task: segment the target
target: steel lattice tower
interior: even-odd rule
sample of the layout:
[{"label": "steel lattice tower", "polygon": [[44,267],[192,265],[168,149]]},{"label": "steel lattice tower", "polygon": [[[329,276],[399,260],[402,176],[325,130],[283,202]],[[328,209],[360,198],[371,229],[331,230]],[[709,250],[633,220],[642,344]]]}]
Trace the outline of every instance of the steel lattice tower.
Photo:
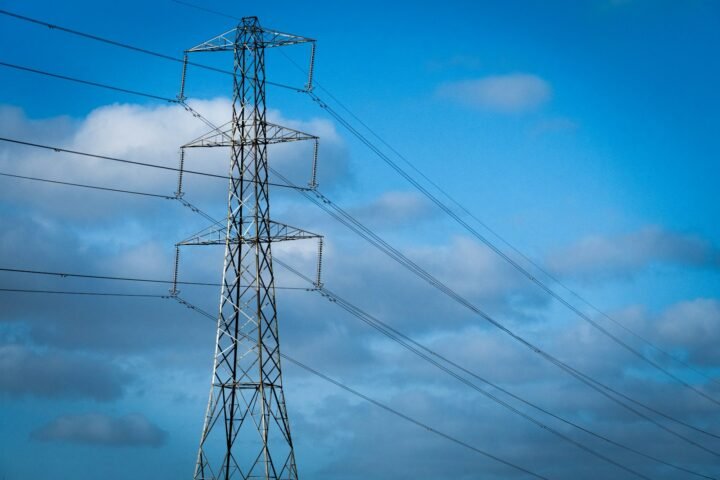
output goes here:
[{"label": "steel lattice tower", "polygon": [[194,47],[186,52],[232,52],[234,66],[232,108],[232,121],[182,147],[226,147],[230,149],[230,160],[227,226],[207,231],[178,245],[226,245],[211,390],[193,479],[247,479],[254,478],[295,480],[298,476],[283,389],[271,244],[276,241],[318,237],[313,234],[272,221],[270,215],[267,145],[274,143],[312,139],[317,143],[317,137],[267,122],[266,115],[265,49],[308,42],[312,40],[262,28],[256,17],[246,17],[236,28]]}]

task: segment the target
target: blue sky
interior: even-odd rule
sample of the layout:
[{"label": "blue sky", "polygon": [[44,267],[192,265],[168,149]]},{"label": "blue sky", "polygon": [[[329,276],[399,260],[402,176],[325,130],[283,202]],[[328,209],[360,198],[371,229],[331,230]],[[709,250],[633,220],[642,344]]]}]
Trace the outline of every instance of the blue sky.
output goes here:
[{"label": "blue sky", "polygon": [[[266,27],[317,39],[316,80],[488,226],[616,320],[682,358],[709,377],[720,373],[720,242],[719,161],[720,7],[712,1],[589,0],[585,1],[289,3],[201,4],[235,16],[257,15]],[[35,296],[0,292],[0,475],[7,479],[172,478],[191,475],[207,396],[214,334],[212,323],[168,301]],[[270,119],[321,136],[320,189],[419,264],[498,319],[568,363],[677,418],[717,433],[718,407],[659,375],[553,301],[429,203],[305,95],[269,88]],[[392,262],[295,194],[273,190],[274,219],[326,235],[325,282],[328,287],[397,328],[520,395],[618,441],[698,472],[720,476],[715,458],[628,414],[521,348]],[[342,381],[461,439],[555,479],[633,477],[554,438],[448,379],[311,292],[282,291],[278,297],[284,351]],[[171,275],[174,243],[206,225],[204,220],[172,200],[145,199],[0,178],[0,267],[167,278]],[[512,478],[522,476],[391,416],[287,364],[284,383],[302,478]],[[0,136],[175,166],[178,147],[207,129],[178,106],[0,68]],[[179,91],[180,65],[0,16],[1,61],[171,97]],[[1,9],[176,56],[182,51],[233,27],[235,21],[172,2],[0,2]],[[175,176],[0,143],[0,172],[169,194],[175,190]],[[229,86],[225,77],[190,68],[186,93],[192,105],[217,123],[227,121]],[[0,287],[165,293],[165,288],[0,273]],[[718,384],[661,357],[551,282],[551,286],[608,329],[714,398],[720,398]],[[184,252],[180,275],[187,280],[219,281],[223,252],[211,249]],[[653,478],[682,478],[675,472],[551,422],[562,431]],[[225,182],[187,177],[186,198],[219,218],[224,214]],[[310,169],[308,146],[270,149],[270,163],[296,181],[305,181]],[[269,51],[268,79],[300,86],[306,79],[285,58]],[[277,248],[276,255],[310,274],[314,268],[314,244]],[[223,173],[228,165],[223,152],[189,154],[188,168]],[[184,294],[207,310],[216,312],[218,291],[188,286]],[[717,439],[681,430],[708,448],[720,449]],[[304,64],[307,48],[293,47],[286,53]],[[281,270],[278,283],[297,282]]]}]

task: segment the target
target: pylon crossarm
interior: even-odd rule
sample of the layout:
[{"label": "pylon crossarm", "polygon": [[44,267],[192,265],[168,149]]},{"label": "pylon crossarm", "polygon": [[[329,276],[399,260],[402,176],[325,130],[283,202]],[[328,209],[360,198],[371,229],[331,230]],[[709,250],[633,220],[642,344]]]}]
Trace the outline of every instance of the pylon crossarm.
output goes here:
[{"label": "pylon crossarm", "polygon": [[[314,39],[304,37],[262,28],[241,23],[238,27],[234,28],[212,38],[190,49],[186,50],[187,53],[202,52],[233,51],[236,47],[236,37],[239,30],[248,29],[257,29],[256,43],[258,47],[266,48],[270,48],[294,45],[306,43],[315,43]],[[250,48],[246,44],[244,48]]]},{"label": "pylon crossarm", "polygon": [[266,145],[296,141],[311,140],[318,140],[318,137],[301,131],[269,122],[263,122],[265,134],[263,138],[258,138],[247,132],[245,138],[235,138],[236,133],[233,130],[232,123],[229,122],[215,129],[214,129],[186,144],[181,148],[203,148],[224,147],[241,146],[255,144],[264,144]]},{"label": "pylon crossarm", "polygon": [[[227,231],[226,227],[209,227],[205,230],[186,239],[176,244],[178,246],[194,246],[213,245],[238,244],[247,244],[264,243],[321,238],[321,235],[310,232],[278,222],[273,221],[269,221],[269,235],[256,236],[250,232],[252,224],[248,223],[248,228],[239,236],[231,238],[227,238]],[[254,218],[250,217],[248,222],[252,222]]]}]

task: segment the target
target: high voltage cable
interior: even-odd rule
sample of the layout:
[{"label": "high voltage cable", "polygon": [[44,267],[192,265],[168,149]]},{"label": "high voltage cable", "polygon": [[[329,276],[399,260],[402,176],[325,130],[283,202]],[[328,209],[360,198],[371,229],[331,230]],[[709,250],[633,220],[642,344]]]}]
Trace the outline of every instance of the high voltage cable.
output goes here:
[{"label": "high voltage cable", "polygon": [[[415,165],[382,137],[348,107],[327,89],[315,80],[313,85],[321,90],[374,137],[441,194],[465,214],[474,220],[502,243],[548,278],[603,317],[643,343],[686,368],[714,383],[720,385],[720,381],[703,372],[677,356],[669,352],[610,316],[570,287],[527,255],[479,218]],[[303,73],[307,74],[307,70],[280,49],[281,54],[295,67]],[[200,8],[184,2],[176,2],[193,7]]]},{"label": "high voltage cable", "polygon": [[[271,172],[277,175],[291,187],[297,190],[312,202],[378,248],[383,252],[444,293],[468,308],[533,351],[608,398],[659,427],[697,447],[719,456],[717,452],[709,450],[630,407],[601,389],[616,392],[608,386],[591,379],[578,371],[517,335],[493,319],[438,280],[425,271],[371,231],[319,192],[314,190],[317,199],[309,194],[308,189],[294,185],[271,167]],[[212,128],[220,130],[197,112],[188,107],[194,116],[199,118]],[[182,102],[153,95],[149,95],[182,104]],[[683,424],[680,420],[673,419],[676,423]],[[142,93],[138,92],[142,96],[149,96]],[[369,235],[363,234],[362,231],[366,231]],[[328,209],[328,205],[332,207],[332,211]],[[71,151],[63,150],[69,153],[75,153]],[[633,402],[645,406],[639,402]],[[108,86],[111,90],[115,88]],[[52,147],[42,146],[52,149]],[[91,154],[87,156],[96,156]]]},{"label": "high voltage cable", "polygon": [[[514,332],[471,303],[449,287],[438,280],[384,241],[340,208],[318,192],[314,192],[322,199],[315,198],[307,192],[300,192],[313,203],[384,253],[449,297],[467,308],[524,346],[607,398],[631,412],[652,423],[663,430],[703,450],[716,456],[720,456],[718,452],[708,449],[689,438],[659,423],[655,420],[640,412],[608,393],[617,391],[610,387],[595,380],[575,369]],[[674,419],[675,422],[684,425],[682,421]]]},{"label": "high voltage cable", "polygon": [[[235,75],[234,72],[191,61],[139,47],[72,29],[15,13],[6,10],[0,9],[0,14],[27,22],[46,27],[52,30],[56,30],[84,38],[141,53],[163,59],[183,64],[185,63],[200,68],[229,75]],[[295,87],[275,82],[264,80],[265,84],[300,92],[305,90]],[[27,69],[23,67],[13,66],[14,65],[6,65],[14,68]]]},{"label": "high voltage cable", "polygon": [[171,0],[172,2],[189,7],[209,13],[224,17],[236,20],[241,20],[241,18],[233,15],[228,14],[197,5],[187,2],[179,0]]},{"label": "high voltage cable", "polygon": [[84,184],[34,177],[20,175],[0,172],[0,176],[5,177],[55,184],[98,190],[120,193],[151,197],[167,199],[175,199],[174,196],[135,191]]},{"label": "high voltage cable", "polygon": [[[720,385],[720,381],[708,375],[644,337],[610,316],[529,257],[480,219],[403,155],[334,95],[314,79],[313,84],[321,90],[379,141],[414,171],[443,195],[448,200],[518,255],[543,274],[597,313],[645,344],[681,365],[715,383]],[[173,2],[210,13],[240,21],[239,17],[202,7],[191,3],[178,0],[172,0]],[[279,50],[282,55],[296,68],[306,75],[308,71],[283,51]]]},{"label": "high voltage cable", "polygon": [[123,88],[109,85],[97,82],[79,79],[77,78],[36,69],[0,61],[0,66],[37,74],[82,84],[101,88],[134,95],[173,103],[177,103],[177,99],[171,99],[164,97]]},{"label": "high voltage cable", "polygon": [[[7,66],[14,68],[18,68],[36,73],[53,76],[59,78],[67,80],[76,81],[90,85],[113,89],[122,92],[134,94],[167,101],[173,102],[174,100],[152,95],[147,95],[140,92],[107,86],[107,85],[100,84],[93,82],[89,82],[76,79],[70,77],[66,77],[61,75],[50,74],[41,71],[18,66],[14,65],[7,64],[0,62],[0,65]],[[112,191],[119,191],[125,193],[139,193],[137,192],[125,191],[110,189],[105,189]],[[48,292],[46,293],[68,293],[85,294],[80,292]],[[75,186],[79,186],[83,187],[84,185],[71,184],[63,182],[52,182],[55,183],[62,183]],[[632,352],[640,356],[646,360],[650,360],[645,357],[639,352]],[[668,372],[662,370],[667,374],[671,375],[674,379],[678,380],[682,383],[682,381]],[[152,196],[157,196],[165,198],[173,198],[165,196],[149,194]],[[683,383],[686,386],[694,390],[694,388],[688,384]],[[706,396],[706,398],[717,403],[714,399]],[[703,392],[695,391],[703,396],[704,396]],[[319,101],[315,95],[314,100]],[[136,49],[134,50],[142,51],[142,49]],[[168,298],[162,296],[159,298]],[[624,346],[631,348],[631,347],[621,344]],[[118,44],[119,46],[123,46],[122,44]],[[654,366],[658,366],[654,363],[653,361]],[[6,12],[0,12],[1,14]],[[76,33],[75,31],[70,33]],[[93,38],[91,36],[87,38]],[[296,89],[294,89],[300,91],[302,90]],[[94,188],[93,186],[88,188]],[[177,3],[182,3],[181,1]],[[149,53],[148,51],[144,53]],[[23,178],[22,176],[18,178]],[[176,60],[180,59],[173,59]],[[560,300],[560,298],[557,299]]]},{"label": "high voltage cable", "polygon": [[[64,278],[78,278],[102,280],[121,281],[162,284],[171,284],[195,286],[207,286],[218,287],[223,285],[220,283],[206,282],[184,281],[167,280],[147,278],[85,274],[40,270],[0,267],[0,272],[17,273],[50,276],[54,276]],[[300,290],[307,291],[312,289],[305,287],[294,287],[276,286],[275,289],[290,290]]]},{"label": "high voltage cable", "polygon": [[[616,398],[601,390],[601,388],[621,396],[627,397],[608,386],[594,380],[571,367],[526,341],[521,337],[513,333],[478,309],[422,269],[367,228],[319,192],[314,192],[320,200],[312,196],[304,188],[296,187],[305,197],[369,242],[441,291],[462,304],[510,335],[515,339],[541,356],[616,403],[656,425],[661,428],[695,446],[716,455],[717,453],[697,444],[691,440],[674,431],[660,424],[625,404]],[[16,142],[21,144],[55,150],[55,148],[27,142]],[[270,167],[270,171],[293,187],[292,183]],[[685,423],[668,415],[662,414],[666,418],[671,419],[675,422],[684,425]],[[631,401],[651,411],[655,410],[635,400]],[[69,153],[76,153],[81,155],[96,156],[82,152],[63,150]],[[198,113],[194,112],[195,116],[201,117],[208,125],[213,125]],[[689,427],[697,430],[704,431],[695,427]],[[128,161],[124,163],[136,163]],[[328,207],[332,208],[332,212]]]},{"label": "high voltage cable", "polygon": [[[64,153],[110,161],[163,170],[177,172],[227,180],[231,180],[230,176],[186,169],[183,169],[156,164],[125,159],[116,157],[91,153],[44,144],[35,143],[7,137],[0,137],[0,141],[10,143],[52,151],[58,153]],[[269,186],[298,189],[299,188],[308,190],[308,188],[269,182]],[[8,174],[5,176],[14,176]]]},{"label": "high voltage cable", "polygon": [[[553,413],[523,398],[484,378],[429,348],[421,344],[382,321],[364,311],[326,288],[286,287],[275,287],[279,289],[317,291],[323,296],[384,335],[436,367],[516,414],[544,429],[575,445],[588,453],[642,478],[647,477],[593,450],[509,405],[505,402],[443,366],[418,350],[418,348],[505,394],[553,418],[610,444],[671,468],[699,477],[714,480],[716,478],[705,475],[657,458],[604,436]],[[220,283],[163,280],[135,277],[83,274],[63,272],[0,267],[1,272],[45,275],[65,278],[70,277],[87,279],[125,281],[145,283],[212,286],[220,286]],[[138,296],[133,294],[55,291],[22,289],[7,289],[7,291],[30,293],[50,293],[80,295],[123,296]],[[274,258],[274,261],[312,286],[314,281],[278,258]],[[168,298],[173,295],[156,295],[149,298]]]},{"label": "high voltage cable", "polygon": [[716,405],[720,406],[720,401],[700,390],[662,366],[602,326],[561,296],[495,245],[466,222],[449,207],[434,195],[373,144],[342,117],[312,92],[308,92],[308,95],[342,125],[401,176],[472,235],[480,241],[541,289],[587,323],[614,342],[643,361],[683,386]]},{"label": "high voltage cable", "polygon": [[[565,299],[491,242],[466,222],[449,207],[429,191],[378,148],[348,122],[311,91],[290,87],[294,90],[309,95],[320,107],[326,111],[388,165],[466,230],[549,295],[610,339],[681,385],[707,400],[720,406],[720,401],[700,390],[665,368],[600,325]],[[143,53],[160,58],[180,62],[184,60],[112,40],[49,23],[0,9],[1,14],[93,40]],[[81,83],[181,104],[181,100],[162,97],[77,79],[1,62],[1,65],[51,76]],[[228,73],[233,73],[200,64],[195,66]]]},{"label": "high voltage cable", "polygon": [[[585,451],[617,467],[642,478],[648,477],[585,446],[544,423],[533,418],[479,387],[428,356],[428,354],[438,358],[443,362],[454,367],[505,394],[519,401],[528,406],[568,425],[615,446],[674,469],[704,478],[715,479],[708,476],[668,462],[608,438],[549,411],[517,395],[486,379],[414,340],[344,299],[326,288],[322,287],[315,290],[326,298],[390,339],[434,366],[507,409]],[[274,259],[274,261],[312,285],[314,281],[281,260]]]},{"label": "high voltage cable", "polygon": [[[420,427],[443,438],[512,468],[523,472],[536,478],[547,480],[547,478],[518,465],[491,454],[457,438],[436,429],[374,399],[330,377],[283,353],[278,353],[282,358],[334,385],[388,412]],[[174,297],[179,303],[215,322],[218,321],[216,317],[204,310],[188,302],[180,297]],[[241,337],[255,341],[246,334],[238,332]],[[227,332],[225,333],[238,343],[239,339]]]},{"label": "high voltage cable", "polygon": [[[526,255],[481,220],[417,167],[385,140],[322,85],[315,81],[314,85],[325,93],[373,136],[377,139],[414,171],[443,195],[447,199],[531,265],[600,315],[652,348],[687,368],[713,382],[720,385],[720,381],[697,369],[681,359],[665,350],[602,311]],[[364,143],[387,163],[392,161],[384,156],[377,147],[373,148],[367,143],[365,138],[335,111],[312,92],[304,91],[322,108],[327,111],[349,131]],[[529,272],[524,269],[521,265],[513,263],[511,257],[503,255],[492,246],[490,241],[480,240],[520,272],[536,284],[538,280]],[[303,73],[308,72],[283,51],[279,52],[293,65]],[[435,203],[440,206],[430,195],[429,191],[422,190],[419,184],[411,182],[414,186]],[[573,311],[577,315],[581,315],[573,307],[543,288],[548,293]],[[459,217],[450,216],[470,232],[467,226],[459,222]],[[390,166],[400,173],[394,165]],[[589,318],[580,317],[588,322]],[[407,181],[411,180],[401,174]],[[606,335],[610,332],[601,331]],[[477,232],[471,232],[475,237]],[[671,375],[674,380],[679,380]],[[621,345],[626,348],[629,346]]]},{"label": "high voltage cable", "polygon": [[[462,446],[486,457],[539,479],[545,480],[549,479],[511,462],[503,459],[432,427],[361,393],[285,354],[279,354],[286,360],[311,373],[367,401],[372,404],[445,439]],[[182,304],[214,321],[217,319],[207,312],[181,298],[168,295],[138,294],[131,294],[116,292],[67,291],[0,288],[0,292],[52,294],[91,296],[135,297],[163,299],[174,298]],[[237,337],[231,337],[237,342]]]},{"label": "high voltage cable", "polygon": [[[423,178],[427,181],[449,200],[491,233],[503,243],[536,268],[571,294],[593,309],[602,316],[654,349],[713,382],[720,384],[717,380],[704,373],[670,353],[664,350],[647,339],[611,317],[570,288],[535,262],[487,225],[420,170],[365,123],[329,91],[316,81],[315,85],[323,91],[382,143]],[[665,418],[677,421],[669,416],[616,391],[596,382],[599,385],[616,394]],[[238,19],[238,17],[207,9],[190,3],[177,0],[171,0],[176,3],[230,18]],[[308,72],[285,53],[281,51],[284,56],[297,68],[304,73]],[[703,430],[688,424],[683,424],[687,427],[711,436],[715,436]],[[307,93],[322,105],[325,104],[319,98],[310,92],[304,91]],[[529,279],[534,280],[528,271]],[[338,115],[333,110],[333,116]],[[353,130],[349,129],[353,134]]]},{"label": "high voltage cable", "polygon": [[[432,276],[425,278],[422,272],[427,273],[416,265],[413,267],[409,265],[404,265],[432,285],[439,289],[470,309],[512,337],[549,361],[608,398],[634,413],[657,425],[660,428],[716,456],[720,456],[717,452],[708,449],[657,422],[643,414],[630,407],[614,397],[601,390],[601,388],[609,391],[614,392],[612,388],[608,386],[591,379],[573,368],[532,344],[494,320],[479,309],[465,300],[457,294],[449,293],[451,290]],[[152,98],[156,98],[175,103],[184,104],[181,101],[153,95],[149,95],[139,92],[125,90],[102,84],[97,84],[70,77],[59,76],[51,74],[49,75],[55,77],[110,89]],[[322,204],[333,204],[328,199],[318,192],[314,192],[323,200],[319,202],[307,193],[307,188],[292,186],[323,209]],[[400,259],[395,257],[381,246],[372,242],[368,237],[360,235],[400,263],[405,264]],[[334,210],[342,212],[342,216],[348,217],[351,221],[364,228],[366,228],[335,205],[332,206]],[[336,215],[330,214],[335,218],[348,226],[351,225],[344,222]],[[200,115],[185,105],[196,116]],[[675,422],[683,424],[680,420],[674,419]],[[37,71],[37,73],[45,74],[47,72]],[[359,234],[359,232],[352,227],[349,227]],[[272,169],[270,170],[276,174],[279,174]],[[206,120],[206,124],[211,124]],[[636,403],[640,404],[640,402],[634,401]],[[326,212],[331,213],[327,209]],[[28,71],[35,71],[31,69]]]},{"label": "high voltage cable", "polygon": [[[488,394],[467,381],[434,362],[401,341],[399,343],[434,364],[442,370],[495,401],[539,426],[572,443],[591,454],[643,478],[647,477],[594,451],[537,421],[510,406],[493,396]],[[54,272],[20,269],[0,268],[0,271],[19,273],[27,273],[58,276],[63,277],[73,277],[112,280],[160,283],[169,284],[174,282],[169,280],[145,279],[141,278],[77,274],[62,272]],[[608,439],[588,430],[578,426],[518,397],[470,372],[457,364],[452,365],[460,368],[505,393],[543,412],[610,443],[628,449],[633,452],[666,465],[693,474],[697,473],[663,461]],[[357,307],[351,306],[348,303],[326,289],[322,292],[347,311],[387,335],[383,330],[369,322],[366,318],[359,316]],[[7,289],[7,291],[30,293],[57,293],[81,295],[115,295],[90,292],[67,292],[40,290],[16,289]],[[294,273],[307,281],[313,282],[281,261],[276,259],[278,263],[288,268]],[[177,282],[177,284],[196,285],[207,285],[218,286],[219,284],[196,282]],[[292,287],[275,287],[281,289],[313,290],[312,289]],[[193,210],[202,214],[202,212],[188,203]],[[437,353],[431,352],[433,354],[447,361]],[[709,478],[701,474],[696,474],[702,477]],[[111,191],[118,191],[112,188]]]},{"label": "high voltage cable", "polygon": [[43,294],[77,295],[82,296],[101,296],[124,297],[156,298],[170,298],[170,295],[144,294],[121,293],[117,292],[102,292],[80,291],[61,291],[55,290],[33,289],[5,288],[0,288],[0,292],[26,293]]},{"label": "high voltage cable", "polygon": [[[703,372],[677,356],[667,351],[642,335],[634,331],[619,321],[613,318],[584,297],[527,255],[479,218],[417,167],[361,119],[324,87],[315,81],[314,84],[327,95],[372,135],[426,181],[435,188],[446,198],[510,249],[547,277],[598,314],[653,349],[688,369],[719,385],[720,381]],[[294,60],[286,55],[288,59],[297,67],[303,70]]]},{"label": "high voltage cable", "polygon": [[[334,218],[347,226],[400,263],[454,299],[477,313],[514,338],[527,346],[550,362],[555,364],[598,392],[627,409],[661,428],[695,446],[715,455],[717,453],[702,446],[674,431],[658,423],[649,417],[633,409],[616,398],[599,389],[602,388],[619,396],[628,397],[572,368],[526,341],[521,337],[514,334],[495,321],[454,292],[408,259],[395,249],[328,199],[318,192],[314,192],[321,201],[309,195],[305,188],[297,187],[303,195],[328,213]],[[278,176],[290,186],[293,186],[291,182],[276,171],[270,168],[271,172]],[[196,111],[192,114],[203,120],[212,128],[216,128]],[[688,426],[688,424],[665,414],[661,414],[666,418],[671,419],[677,423]],[[633,399],[632,402],[654,412],[658,411]],[[327,209],[327,205],[331,206],[333,210],[341,215],[340,217]],[[704,431],[693,426],[689,426],[695,430]],[[368,233],[369,237],[361,233],[363,230]],[[391,254],[393,250],[397,256]]]},{"label": "high voltage cable", "polygon": [[[0,271],[4,271],[24,273],[29,273],[67,277],[93,278],[100,279],[116,280],[137,281],[159,283],[174,283],[171,281],[133,278],[125,277],[115,277],[92,275],[75,274],[60,272],[34,271],[35,270],[20,269],[0,268]],[[720,436],[711,433],[656,410],[621,393],[579,372],[576,372],[585,377],[587,381],[592,382],[599,387],[624,398],[629,401],[649,410],[665,418],[697,431],[716,438],[720,438]],[[194,211],[201,214],[214,223],[219,223],[219,222],[195,207],[187,201],[182,202]],[[195,282],[177,282],[178,284],[199,285],[212,285],[210,284]],[[275,287],[279,289],[306,290],[306,288],[286,287]],[[27,293],[42,293],[43,291],[33,291],[21,290]],[[640,414],[640,416],[659,426],[656,422]],[[687,441],[686,437],[680,436],[678,437]],[[667,430],[671,433],[675,434],[675,431]],[[277,263],[284,264],[279,259]],[[608,397],[617,403],[616,399]],[[697,446],[692,440],[690,443]],[[221,284],[215,284],[212,286],[217,286]],[[69,185],[74,185],[67,183],[63,183]],[[111,191],[117,191],[112,188]],[[133,192],[124,192],[128,194]],[[328,201],[329,205],[333,203]],[[707,450],[703,447],[699,447],[705,450]],[[708,453],[714,453],[712,450]],[[640,451],[636,453],[642,454]],[[500,387],[497,388],[503,391]],[[622,406],[626,406],[621,403]]]}]

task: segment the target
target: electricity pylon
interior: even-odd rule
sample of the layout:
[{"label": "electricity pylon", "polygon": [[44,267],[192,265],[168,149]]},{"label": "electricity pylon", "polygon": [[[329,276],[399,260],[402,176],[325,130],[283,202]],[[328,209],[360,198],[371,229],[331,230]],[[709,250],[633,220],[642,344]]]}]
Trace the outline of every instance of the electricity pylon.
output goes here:
[{"label": "electricity pylon", "polygon": [[[262,28],[256,17],[245,17],[238,26],[185,52],[232,52],[233,66],[232,120],[182,147],[183,157],[186,148],[226,147],[230,149],[230,158],[227,225],[215,225],[177,245],[225,245],[225,257],[211,388],[194,475],[195,480],[254,478],[296,480],[298,476],[283,389],[271,244],[275,242],[319,237],[314,234],[270,220],[270,209],[267,146],[274,143],[302,140],[314,140],[317,149],[317,137],[268,122],[266,118],[265,75],[265,49],[309,42],[313,40]],[[179,100],[184,101],[185,71]]]}]

